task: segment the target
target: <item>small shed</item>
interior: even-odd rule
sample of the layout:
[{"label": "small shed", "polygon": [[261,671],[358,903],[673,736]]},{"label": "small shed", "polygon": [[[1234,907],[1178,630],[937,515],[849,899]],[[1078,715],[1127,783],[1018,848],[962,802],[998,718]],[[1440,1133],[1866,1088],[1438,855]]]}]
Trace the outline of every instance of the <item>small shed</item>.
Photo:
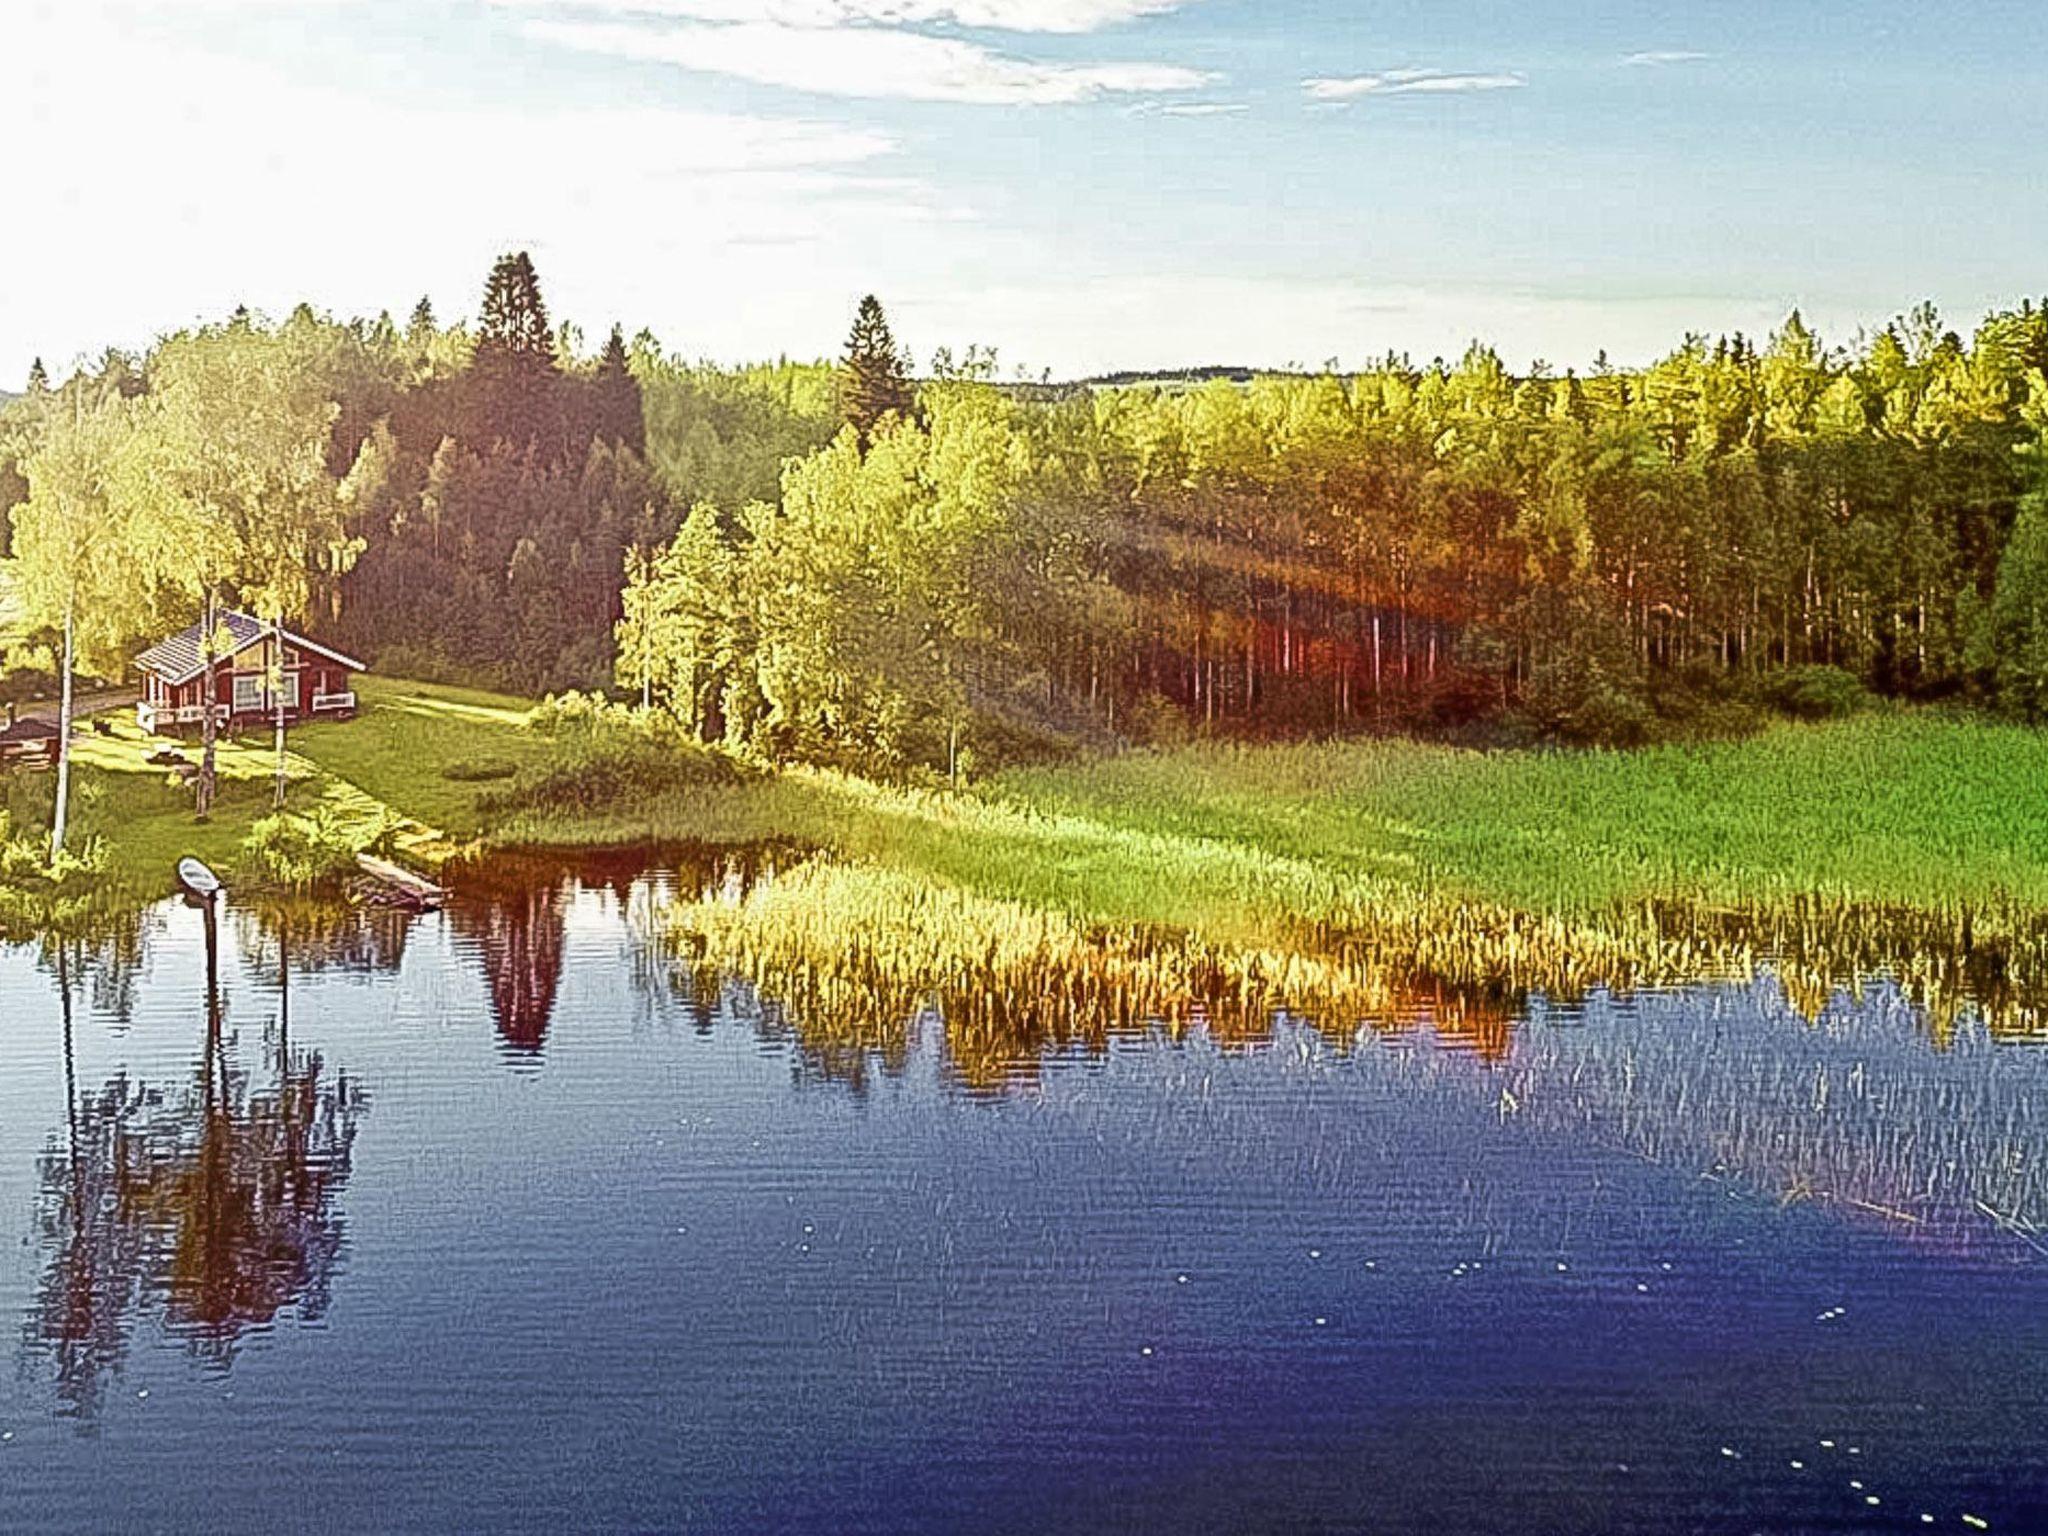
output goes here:
[{"label": "small shed", "polygon": [[0,766],[46,769],[54,766],[58,755],[60,736],[59,727],[53,722],[37,718],[17,718],[14,706],[9,704],[7,723],[0,730]]},{"label": "small shed", "polygon": [[[362,662],[290,630],[274,631],[272,625],[237,610],[220,614],[216,628],[226,634],[214,657],[216,720],[223,728],[266,726],[278,717],[280,697],[272,683],[281,676],[283,715],[288,724],[317,719],[347,719],[357,711],[354,677],[367,669]],[[136,708],[141,729],[159,735],[179,735],[197,731],[203,722],[207,693],[202,625],[195,624],[143,652],[135,661],[143,679],[143,696]],[[281,643],[282,666],[272,652]]]}]

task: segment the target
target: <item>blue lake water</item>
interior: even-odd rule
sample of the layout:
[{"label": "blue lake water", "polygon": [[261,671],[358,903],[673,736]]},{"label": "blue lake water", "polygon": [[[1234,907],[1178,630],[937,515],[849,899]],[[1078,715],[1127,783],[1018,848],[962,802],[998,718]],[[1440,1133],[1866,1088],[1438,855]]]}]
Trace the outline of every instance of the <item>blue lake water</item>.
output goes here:
[{"label": "blue lake water", "polygon": [[0,1522],[10,1530],[1731,1531],[2048,1530],[2048,1249],[2035,1166],[2048,1140],[2048,1054],[1964,1026],[1937,1046],[1912,1008],[1880,985],[1803,1019],[1770,980],[1529,1011],[1484,1040],[1430,1023],[1326,1032],[1282,1018],[1253,1046],[1154,1031],[1024,1059],[995,1091],[953,1070],[939,1019],[915,1019],[887,1057],[826,1052],[745,985],[694,997],[650,938],[672,877],[623,873],[498,887],[439,914],[270,923],[230,908],[219,935],[218,1012],[210,1024],[202,914],[170,902],[109,943],[0,952]]}]

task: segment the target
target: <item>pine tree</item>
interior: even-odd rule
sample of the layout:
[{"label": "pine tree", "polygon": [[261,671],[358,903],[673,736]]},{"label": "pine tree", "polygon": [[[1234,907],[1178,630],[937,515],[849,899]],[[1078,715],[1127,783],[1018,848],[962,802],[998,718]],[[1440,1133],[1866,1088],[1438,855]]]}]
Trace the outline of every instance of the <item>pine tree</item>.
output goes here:
[{"label": "pine tree", "polygon": [[411,313],[408,326],[408,338],[416,343],[430,339],[436,328],[436,318],[430,297],[423,295],[417,302]]},{"label": "pine tree", "polygon": [[27,392],[32,395],[39,395],[47,392],[49,388],[49,378],[42,359],[39,356],[33,359],[27,381]]},{"label": "pine tree", "polygon": [[841,382],[842,408],[845,419],[856,428],[864,448],[878,425],[890,414],[908,415],[914,399],[904,357],[897,347],[879,300],[870,294],[861,300],[847,345]]}]

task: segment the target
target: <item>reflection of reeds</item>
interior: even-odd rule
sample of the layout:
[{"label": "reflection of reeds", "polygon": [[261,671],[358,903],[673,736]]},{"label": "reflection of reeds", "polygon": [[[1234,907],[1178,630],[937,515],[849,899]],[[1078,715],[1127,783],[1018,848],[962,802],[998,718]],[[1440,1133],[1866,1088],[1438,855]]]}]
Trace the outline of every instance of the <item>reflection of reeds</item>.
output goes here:
[{"label": "reflection of reeds", "polygon": [[[2041,924],[2025,915],[1896,914],[1810,900],[1765,913],[1645,906],[1601,930],[1472,911],[1429,928],[1422,909],[1344,928],[1302,930],[1302,947],[1236,947],[1169,930],[1091,925],[1066,914],[980,896],[888,868],[825,860],[669,908],[668,923],[702,997],[735,978],[762,999],[760,1022],[790,1036],[814,1069],[859,1084],[873,1065],[897,1070],[920,1019],[937,1017],[949,1070],[975,1090],[1033,1075],[1049,1050],[1101,1050],[1118,1034],[1201,1025],[1225,1045],[1264,1039],[1281,1016],[1313,1023],[1339,1052],[1425,1023],[1441,1050],[1388,1054],[1391,1070],[1498,1099],[1501,1112],[1693,1171],[1720,1174],[1781,1198],[1823,1200],[1917,1229],[1950,1233],[1992,1218],[2023,1235],[2048,1226],[2048,1191],[2035,1172],[2045,1126],[2033,1071],[2001,1069],[1993,1035],[2039,1031],[2039,996],[2013,982],[2012,954],[2039,956]],[[1532,994],[1554,1004],[1706,979],[1722,983],[1706,992],[1642,997],[1625,1028],[1555,1028],[1520,1023]],[[1851,990],[1843,982],[1882,968],[1894,979]],[[1458,1058],[1474,1054],[1494,1065],[1479,1079]],[[1427,977],[1429,964],[1466,984]]]},{"label": "reflection of reeds", "polygon": [[[2023,1234],[2048,1223],[2048,1190],[2040,1176],[2048,1109],[2040,1072],[1972,1029],[1949,1052],[1928,1051],[1916,1012],[1893,986],[1836,992],[1813,1020],[1770,977],[1744,987],[1642,997],[1618,1016],[1596,1007],[1585,1022],[1525,1026],[1510,1059],[1482,1085],[1527,1122],[1627,1149],[1653,1162],[1742,1183],[1782,1201],[1824,1201],[1909,1230],[1943,1237],[1981,1227],[1985,1214]],[[1454,1061],[1426,1051],[1389,1058],[1418,1079],[1448,1082],[1463,1076]]]},{"label": "reflection of reeds", "polygon": [[1426,1007],[1433,1016],[1470,1012],[1498,1037],[1487,1054],[1502,1054],[1511,1010],[1532,992],[1558,999],[1749,977],[1768,964],[1801,1012],[1814,1018],[1840,985],[1883,973],[1923,1012],[1938,1043],[1971,1011],[1999,1035],[2034,1035],[2044,1028],[2039,979],[2048,973],[2048,917],[2006,910],[1900,912],[1805,896],[1770,908],[1709,910],[1670,903],[1620,909],[1599,920],[1531,915],[1418,891],[1327,892],[1314,921],[1269,920],[1273,943],[1224,942],[1161,927],[1091,923],[1060,910],[985,896],[879,865],[813,861],[745,888],[677,904],[670,922],[700,969],[745,978],[781,1004],[811,1044],[889,1052],[922,1007],[938,1008],[958,1070],[982,1082],[1018,1068],[1045,1047],[1092,1042],[1154,1022],[1206,1021],[1224,1038],[1257,1038],[1280,1008],[1325,1023],[1339,1037],[1361,1020],[1391,1021]]},{"label": "reflection of reeds", "polygon": [[1028,1065],[1045,1047],[1104,1043],[1110,1035],[1162,1022],[1176,1029],[1201,1020],[1224,1039],[1261,1035],[1283,1003],[1335,1017],[1361,1019],[1395,1010],[1398,1000],[1382,972],[1351,962],[1274,949],[1226,948],[1182,934],[1086,925],[1068,915],[971,895],[894,871],[817,861],[756,885],[742,896],[681,903],[672,912],[673,933],[700,973],[747,977],[775,999],[809,1044],[894,1054],[911,1022],[929,1005],[942,1019],[951,1064],[969,1083],[992,1084]]}]

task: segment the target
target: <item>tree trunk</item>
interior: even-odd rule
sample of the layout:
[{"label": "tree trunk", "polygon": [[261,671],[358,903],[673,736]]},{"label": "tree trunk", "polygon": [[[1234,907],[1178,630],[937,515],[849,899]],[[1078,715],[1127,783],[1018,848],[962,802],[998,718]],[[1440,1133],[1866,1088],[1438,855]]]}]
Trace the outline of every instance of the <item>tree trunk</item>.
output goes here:
[{"label": "tree trunk", "polygon": [[70,784],[75,620],[75,600],[74,596],[67,599],[63,637],[60,694],[57,779],[51,837],[50,855],[53,863],[63,851],[67,829]]},{"label": "tree trunk", "polygon": [[214,800],[216,787],[217,687],[213,638],[215,626],[212,595],[208,594],[202,620],[201,650],[203,665],[204,685],[202,691],[202,759],[196,785],[196,816],[203,821],[208,817]]},{"label": "tree trunk", "polygon": [[273,666],[276,677],[276,692],[274,700],[275,756],[274,808],[282,811],[286,802],[286,709],[284,693],[286,674],[283,651],[281,619],[273,619]]}]

